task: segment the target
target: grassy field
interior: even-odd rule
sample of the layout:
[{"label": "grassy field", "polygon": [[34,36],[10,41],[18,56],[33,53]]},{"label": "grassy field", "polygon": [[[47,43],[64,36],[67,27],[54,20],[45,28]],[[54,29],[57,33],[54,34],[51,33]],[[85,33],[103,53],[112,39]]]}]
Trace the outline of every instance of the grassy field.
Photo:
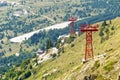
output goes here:
[{"label": "grassy field", "polygon": [[[92,60],[84,64],[82,64],[82,60],[84,52],[85,44],[85,34],[83,34],[79,37],[77,37],[73,43],[74,44],[74,48],[73,46],[72,48],[70,43],[69,45],[64,47],[64,53],[61,53],[61,54],[58,58],[54,59],[52,59],[43,63],[36,67],[36,69],[34,69],[38,72],[31,77],[27,79],[30,80],[40,80],[44,79],[49,80],[76,80],[80,79],[81,80],[86,76],[93,75],[91,74],[97,75],[97,80],[101,80],[111,79],[115,80],[117,78],[120,68],[118,65],[119,65],[119,60],[120,54],[119,56],[120,44],[120,40],[118,36],[120,36],[119,30],[120,32],[120,26],[119,22],[120,18],[115,18],[117,19],[112,20],[112,24],[110,26],[114,26],[115,28],[115,32],[114,34],[110,36],[110,38],[102,43],[100,42],[101,38],[99,35],[99,32],[97,32],[93,33],[93,40],[94,52],[94,56],[95,56],[106,53],[106,57],[95,59],[97,60]],[[95,68],[95,72],[94,69],[92,72],[92,67],[96,67],[92,65],[96,65],[98,64],[98,66]],[[99,28],[100,30],[101,24],[101,23],[97,23],[100,24]],[[116,65],[117,66],[119,68],[115,69]],[[97,64],[96,62],[98,59],[98,63]],[[90,67],[85,67],[88,66]],[[82,73],[80,72],[83,71]],[[111,27],[107,27],[109,28]],[[109,24],[109,21],[108,22]],[[100,64],[100,67],[99,65]],[[87,70],[84,70],[85,69]],[[110,74],[107,74],[108,73]],[[101,75],[102,74],[104,75]],[[112,76],[113,75],[115,76]]]}]

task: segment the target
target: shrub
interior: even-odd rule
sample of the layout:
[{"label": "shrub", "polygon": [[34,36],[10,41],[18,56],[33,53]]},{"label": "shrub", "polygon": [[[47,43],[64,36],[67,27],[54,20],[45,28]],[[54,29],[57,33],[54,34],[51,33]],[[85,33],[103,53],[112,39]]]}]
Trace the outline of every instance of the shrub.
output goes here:
[{"label": "shrub", "polygon": [[112,26],[111,30],[114,30],[114,26]]},{"label": "shrub", "polygon": [[100,62],[97,60],[96,62],[95,60],[94,66],[92,68],[93,72],[94,71],[100,66]]},{"label": "shrub", "polygon": [[102,75],[98,75],[96,80],[104,80],[104,77]]},{"label": "shrub", "polygon": [[70,37],[66,39],[66,42],[70,44],[70,43],[74,41],[75,37],[74,36],[70,36]]},{"label": "shrub", "polygon": [[71,47],[74,47],[74,44],[71,44]]},{"label": "shrub", "polygon": [[93,75],[85,76],[83,80],[95,80],[97,77],[97,75],[91,74]]},{"label": "shrub", "polygon": [[100,66],[100,62],[99,61],[95,61],[94,67],[95,66],[97,68]]},{"label": "shrub", "polygon": [[31,76],[31,73],[32,72],[28,71],[24,74],[24,78],[27,78]]},{"label": "shrub", "polygon": [[50,57],[54,58],[58,55],[55,53],[50,55],[52,56]]},{"label": "shrub", "polygon": [[110,70],[114,69],[114,64],[118,61],[108,61],[107,63],[103,68],[107,71],[112,71]]},{"label": "shrub", "polygon": [[99,34],[101,37],[105,35],[104,34],[102,30],[99,32]]}]

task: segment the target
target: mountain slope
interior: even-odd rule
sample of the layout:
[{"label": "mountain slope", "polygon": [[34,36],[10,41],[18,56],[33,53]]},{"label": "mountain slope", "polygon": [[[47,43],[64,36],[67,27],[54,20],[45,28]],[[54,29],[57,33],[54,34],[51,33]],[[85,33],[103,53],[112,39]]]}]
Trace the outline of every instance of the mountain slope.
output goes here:
[{"label": "mountain slope", "polygon": [[[119,40],[120,32],[119,34],[120,28],[120,22],[119,24],[120,18],[116,18],[110,22],[109,20],[105,26],[104,24],[104,29],[102,30],[103,25],[102,24],[104,23],[100,23],[99,32],[97,32],[93,33],[93,38],[94,54],[96,58],[93,61],[93,59],[84,64],[80,64],[82,63],[82,59],[84,52],[85,38],[85,34],[82,34],[79,38],[78,36],[72,44],[74,44],[73,48],[71,45],[71,44],[64,46],[64,53],[62,53],[55,59],[53,59],[43,63],[36,67],[36,73],[32,76],[27,80],[34,80],[32,79],[39,80],[43,79],[52,80],[82,80],[88,78],[92,78],[92,80],[94,79],[101,80],[107,80],[111,79],[115,80],[117,79],[119,75],[120,69],[119,64],[120,66],[120,59],[119,61],[120,56],[119,52],[120,48],[120,38]],[[104,35],[100,36],[100,31],[103,31]],[[108,31],[110,33],[107,33],[107,29]],[[103,40],[103,42],[100,41]]]},{"label": "mountain slope", "polygon": [[[111,79],[115,80],[118,78],[119,74],[120,66],[119,68],[120,62],[119,60],[120,56],[119,52],[120,48],[120,38],[119,40],[120,32],[119,34],[120,28],[120,22],[119,24],[120,18],[116,18],[116,19],[105,22],[106,21],[98,23],[99,25],[99,31],[97,32],[93,32],[93,40],[94,52],[95,58],[90,60],[84,64],[82,64],[82,59],[84,55],[85,41],[85,33],[84,33],[77,37],[75,39],[73,42],[69,43],[64,44],[62,47],[59,47],[61,51],[62,50],[57,56],[55,56],[51,59],[49,59],[49,60],[39,64],[37,64],[37,58],[35,57],[32,59],[28,59],[23,61],[22,63],[15,66],[7,72],[5,74],[3,78],[8,79],[17,80],[15,79],[21,80],[25,79],[32,80],[45,80],[43,79],[50,80],[90,80],[90,79],[92,80],[96,79],[97,80],[107,80]],[[69,39],[65,39],[69,41]]]}]

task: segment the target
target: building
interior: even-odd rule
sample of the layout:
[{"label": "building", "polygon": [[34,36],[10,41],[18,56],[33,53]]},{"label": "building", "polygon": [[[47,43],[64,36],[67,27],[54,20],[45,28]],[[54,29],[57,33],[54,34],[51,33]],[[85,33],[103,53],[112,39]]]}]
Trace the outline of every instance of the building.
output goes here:
[{"label": "building", "polygon": [[4,0],[2,1],[0,1],[0,6],[7,6],[8,4],[8,2]]},{"label": "building", "polygon": [[62,35],[58,37],[58,39],[63,38],[69,37],[71,35]]},{"label": "building", "polygon": [[40,55],[44,53],[44,51],[40,49],[38,49],[37,54]]},{"label": "building", "polygon": [[52,48],[52,53],[56,53],[57,54],[58,53],[58,49],[55,47]]},{"label": "building", "polygon": [[61,43],[64,43],[66,38],[67,38],[71,35],[62,35],[57,38],[60,39],[61,39]]},{"label": "building", "polygon": [[20,54],[18,53],[16,53],[15,56],[19,57]]}]

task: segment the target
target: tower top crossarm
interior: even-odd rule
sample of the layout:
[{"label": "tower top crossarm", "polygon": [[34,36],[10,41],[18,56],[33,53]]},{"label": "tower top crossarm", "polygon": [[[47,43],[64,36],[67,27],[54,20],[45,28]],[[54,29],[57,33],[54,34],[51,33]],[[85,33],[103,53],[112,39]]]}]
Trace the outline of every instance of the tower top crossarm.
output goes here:
[{"label": "tower top crossarm", "polygon": [[74,17],[70,17],[68,20],[73,22],[77,20],[78,19]]},{"label": "tower top crossarm", "polygon": [[90,25],[84,25],[82,26],[81,24],[81,30],[82,32],[91,31],[98,31],[98,25],[92,25],[94,26]]}]

